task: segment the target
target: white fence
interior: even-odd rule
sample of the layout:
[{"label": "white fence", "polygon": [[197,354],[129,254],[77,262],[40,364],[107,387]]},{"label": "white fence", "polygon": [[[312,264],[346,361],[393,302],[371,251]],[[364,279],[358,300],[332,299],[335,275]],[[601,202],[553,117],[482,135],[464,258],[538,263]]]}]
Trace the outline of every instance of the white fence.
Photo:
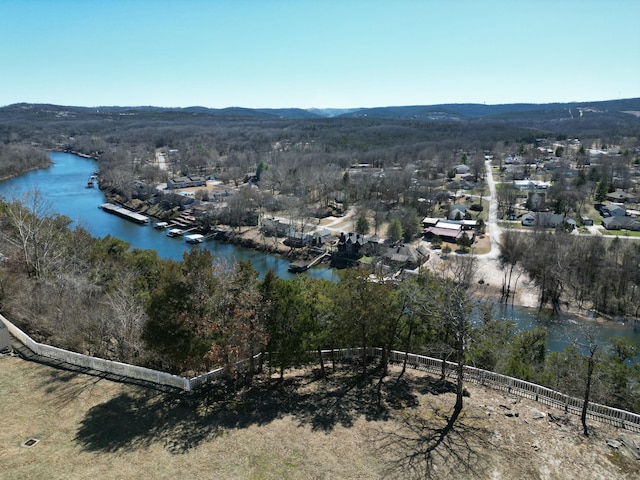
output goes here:
[{"label": "white fence", "polygon": [[[122,377],[139,380],[190,391],[223,377],[226,369],[220,368],[192,378],[187,378],[141,367],[79,354],[36,342],[0,314],[0,319],[15,338],[36,354],[73,365]],[[571,414],[581,415],[583,400],[569,396],[545,387],[522,380],[469,366],[465,366],[464,371],[465,381],[507,392],[520,397],[527,398]],[[640,415],[607,406],[589,402],[587,415],[590,419],[624,428],[633,431],[640,432]],[[393,363],[402,363],[406,360],[409,367],[439,374],[442,370],[442,360],[430,357],[397,351],[390,351],[389,361]],[[322,357],[325,361],[358,359],[362,357],[361,348],[321,350]],[[249,358],[236,363],[240,370],[255,367],[262,361],[261,354],[253,356],[253,363]],[[380,357],[382,349],[371,347],[366,350],[369,357]],[[446,362],[445,371],[447,375],[454,374],[455,363]],[[309,355],[317,355],[316,351]]]},{"label": "white fence", "polygon": [[[205,384],[222,378],[226,372],[226,368],[219,368],[196,377],[188,378],[160,371],[147,368],[85,355],[36,342],[29,336],[0,314],[0,321],[5,324],[10,334],[34,353],[40,356],[79,367],[127,378],[149,382],[158,385],[173,387],[187,391],[191,391]],[[251,363],[248,358],[235,363],[239,370],[249,368]],[[260,361],[261,353],[253,357],[255,366]]]},{"label": "white fence", "polygon": [[0,319],[6,326],[10,334],[34,353],[43,357],[67,363],[76,366],[132,379],[150,382],[160,385],[164,385],[189,391],[190,387],[189,379],[164,372],[137,366],[80,354],[36,342],[0,314]]},{"label": "white fence", "polygon": [[[463,374],[465,381],[507,392],[520,397],[527,398],[571,414],[580,415],[583,407],[584,401],[536,384],[522,380],[469,366],[465,366]],[[640,432],[640,415],[600,404],[589,402],[587,409],[587,417],[594,420],[630,430]],[[407,355],[407,365],[413,368],[422,369],[434,373],[440,373],[442,369],[442,360],[424,356],[395,351],[391,351],[390,356],[390,362],[403,362]],[[455,363],[447,362],[446,370],[447,374],[453,374]]]},{"label": "white fence", "polygon": [[[223,378],[226,374],[226,368],[222,367],[206,373],[189,379],[189,390],[193,390],[207,383]],[[235,363],[236,369],[240,371],[251,369],[251,363],[250,359],[244,359]],[[253,356],[253,368],[259,365],[263,353],[259,353]]]}]

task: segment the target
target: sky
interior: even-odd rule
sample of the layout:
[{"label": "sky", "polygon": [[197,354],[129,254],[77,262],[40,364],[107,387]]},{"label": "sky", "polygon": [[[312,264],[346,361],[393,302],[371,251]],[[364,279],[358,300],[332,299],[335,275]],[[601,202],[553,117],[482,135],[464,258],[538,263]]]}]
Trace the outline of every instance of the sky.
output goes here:
[{"label": "sky", "polygon": [[348,108],[455,103],[538,103],[605,100],[640,97],[640,0],[627,0],[109,0],[0,0],[0,106],[22,102],[80,106],[230,107],[267,108]]}]

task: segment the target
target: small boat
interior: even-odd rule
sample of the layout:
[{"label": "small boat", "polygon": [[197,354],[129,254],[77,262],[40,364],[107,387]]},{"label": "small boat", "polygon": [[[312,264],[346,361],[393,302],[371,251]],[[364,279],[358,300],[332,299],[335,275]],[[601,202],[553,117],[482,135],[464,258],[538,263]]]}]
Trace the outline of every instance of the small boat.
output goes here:
[{"label": "small boat", "polygon": [[96,175],[91,175],[93,176],[90,176],[87,182],[86,188],[93,188],[98,179]]},{"label": "small boat", "polygon": [[160,230],[167,228],[169,224],[168,222],[157,222],[154,224],[154,228]]}]

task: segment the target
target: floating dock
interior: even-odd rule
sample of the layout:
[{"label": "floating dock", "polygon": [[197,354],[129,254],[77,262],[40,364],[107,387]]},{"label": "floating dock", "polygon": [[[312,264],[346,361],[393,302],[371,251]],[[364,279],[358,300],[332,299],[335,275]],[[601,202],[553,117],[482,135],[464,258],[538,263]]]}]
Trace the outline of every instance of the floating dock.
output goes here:
[{"label": "floating dock", "polygon": [[184,230],[177,228],[171,228],[167,231],[166,235],[169,237],[173,237],[182,236],[184,232]]},{"label": "floating dock", "polygon": [[293,262],[289,264],[288,270],[293,273],[300,273],[305,271],[318,264],[324,258],[330,255],[329,252],[323,252],[315,258],[310,262]]},{"label": "floating dock", "polygon": [[145,224],[149,223],[149,218],[145,216],[131,211],[110,203],[106,203],[99,206],[99,208],[103,209],[104,211],[121,217],[139,224]]},{"label": "floating dock", "polygon": [[190,244],[197,244],[201,243],[205,240],[205,236],[201,234],[191,234],[185,236],[185,241]]}]

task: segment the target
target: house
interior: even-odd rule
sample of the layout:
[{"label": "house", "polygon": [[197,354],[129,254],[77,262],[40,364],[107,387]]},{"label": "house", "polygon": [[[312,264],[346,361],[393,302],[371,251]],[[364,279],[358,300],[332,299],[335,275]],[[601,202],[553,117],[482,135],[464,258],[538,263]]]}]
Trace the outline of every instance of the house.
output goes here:
[{"label": "house", "polygon": [[324,245],[331,240],[332,234],[328,229],[316,230],[318,231],[313,232],[312,237],[311,244],[316,247],[320,247]]},{"label": "house", "polygon": [[513,180],[513,186],[517,189],[522,191],[529,190],[533,190],[535,186],[535,184],[531,181],[528,179],[524,179],[526,180]]},{"label": "house", "polygon": [[462,164],[461,164],[454,167],[454,170],[456,174],[466,175],[467,174],[470,172],[470,167],[466,165]]},{"label": "house", "polygon": [[506,165],[510,165],[514,164],[519,165],[524,164],[524,160],[522,157],[518,156],[509,155],[504,159],[503,163]]},{"label": "house", "polygon": [[523,180],[514,180],[513,184],[515,188],[521,191],[545,190],[549,188],[551,184],[548,182],[539,181],[535,180],[525,179]]},{"label": "house", "polygon": [[174,177],[167,181],[167,189],[171,190],[173,189],[190,188],[195,187],[206,186],[206,178],[202,176],[197,176],[188,176]]},{"label": "house", "polygon": [[625,216],[627,212],[626,213],[626,209],[623,204],[617,203],[612,203],[601,208],[601,212],[604,217]]},{"label": "house", "polygon": [[424,234],[426,238],[430,239],[436,236],[440,237],[443,240],[450,242],[454,242],[464,234],[463,226],[460,222],[456,222],[441,220],[434,226],[429,227],[424,230]]},{"label": "house", "polygon": [[424,229],[435,226],[438,222],[441,219],[433,217],[426,217],[422,220],[422,224]]},{"label": "house", "polygon": [[449,207],[449,211],[448,218],[450,220],[463,220],[467,211],[467,206],[463,204],[454,204]]},{"label": "house", "polygon": [[338,252],[344,253],[350,255],[358,256],[361,255],[360,251],[367,242],[365,237],[366,236],[351,232],[346,235],[345,236],[344,232],[340,235],[337,247]]},{"label": "house", "polygon": [[357,264],[359,260],[364,254],[365,247],[368,242],[364,235],[351,232],[347,234],[341,233],[335,250],[331,256],[331,265],[336,268],[344,268],[353,266]]},{"label": "house", "polygon": [[478,221],[476,220],[462,220],[458,221],[453,221],[450,223],[456,223],[461,225],[463,230],[465,231],[472,230],[476,230],[478,227]]},{"label": "house", "polygon": [[521,224],[524,226],[536,226],[546,228],[556,228],[562,224],[566,224],[570,229],[574,229],[576,226],[576,222],[572,219],[559,214],[554,214],[546,212],[540,212],[536,213],[528,212],[521,217]]},{"label": "house", "polygon": [[466,175],[460,178],[463,180],[468,183],[473,184],[477,181],[476,180],[475,176],[470,174],[471,175]]},{"label": "house", "polygon": [[593,219],[587,216],[582,216],[581,218],[581,222],[583,226],[593,226],[594,224],[594,223]]},{"label": "house", "polygon": [[288,236],[295,232],[295,228],[289,224],[275,219],[263,219],[262,225],[260,229],[262,233],[266,236],[270,236],[283,237]]},{"label": "house", "polygon": [[618,190],[617,191],[609,193],[606,196],[607,199],[612,202],[618,202],[622,203],[626,202],[633,203],[637,202],[637,198],[633,194]]},{"label": "house", "polygon": [[296,248],[301,248],[311,243],[313,238],[312,234],[295,231],[291,231],[288,235],[286,240],[284,241],[285,245]]},{"label": "house", "polygon": [[391,265],[397,268],[416,268],[429,259],[429,254],[428,250],[423,250],[411,245],[398,245],[400,246],[390,247],[384,255],[384,261],[386,265]]},{"label": "house", "polygon": [[607,217],[602,219],[602,225],[608,230],[621,230],[640,231],[640,220],[627,216],[613,216]]}]

